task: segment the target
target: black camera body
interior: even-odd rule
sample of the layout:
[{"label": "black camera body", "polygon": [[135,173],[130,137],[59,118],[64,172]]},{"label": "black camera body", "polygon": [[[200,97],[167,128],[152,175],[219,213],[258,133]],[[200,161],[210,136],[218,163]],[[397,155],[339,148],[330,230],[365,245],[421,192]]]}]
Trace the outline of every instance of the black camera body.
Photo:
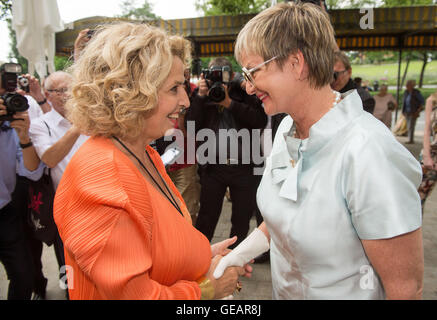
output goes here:
[{"label": "black camera body", "polygon": [[205,80],[207,80],[208,88],[210,89],[208,95],[211,100],[215,102],[219,102],[224,100],[226,95],[225,89],[222,84],[228,84],[230,80],[231,76],[231,69],[227,66],[213,66],[209,69],[203,69],[202,72],[204,76]]},{"label": "black camera body", "polygon": [[[19,112],[23,112],[29,109],[29,105],[27,99],[23,96],[15,92],[17,88],[18,81],[18,74],[22,73],[22,69],[21,65],[14,63],[6,63],[0,66],[1,86],[6,92],[5,94],[0,97],[3,101],[3,103],[6,107],[7,114],[0,117],[0,121],[14,121],[13,115]],[[27,83],[28,88],[28,81],[24,82],[21,79],[20,86],[22,87]],[[23,79],[27,80],[26,78]]]}]

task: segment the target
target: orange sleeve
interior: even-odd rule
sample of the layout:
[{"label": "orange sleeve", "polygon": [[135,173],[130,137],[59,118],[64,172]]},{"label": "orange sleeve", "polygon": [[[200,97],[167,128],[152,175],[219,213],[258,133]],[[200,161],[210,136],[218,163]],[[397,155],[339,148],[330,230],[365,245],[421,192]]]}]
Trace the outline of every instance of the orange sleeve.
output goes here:
[{"label": "orange sleeve", "polygon": [[[122,189],[117,170],[113,160],[88,161],[85,157],[79,161],[71,162],[64,175],[60,190],[56,195],[55,206],[55,217],[65,248],[81,270],[95,286],[101,296],[108,299],[200,299],[200,289],[197,283],[193,281],[178,281],[170,286],[164,286],[148,277],[153,263],[151,256],[151,227],[153,223],[153,216],[150,204],[146,204],[146,210],[140,214],[130,203],[126,193]],[[138,189],[144,192],[140,185]]]}]

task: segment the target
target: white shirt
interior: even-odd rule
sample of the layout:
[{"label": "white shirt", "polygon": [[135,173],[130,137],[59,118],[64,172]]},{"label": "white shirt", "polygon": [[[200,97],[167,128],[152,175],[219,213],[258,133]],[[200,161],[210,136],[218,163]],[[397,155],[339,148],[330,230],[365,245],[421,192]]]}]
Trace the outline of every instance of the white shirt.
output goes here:
[{"label": "white shirt", "polygon": [[257,192],[257,202],[271,237],[271,269],[274,299],[383,299],[385,294],[378,277],[374,272],[362,246],[361,239],[386,239],[416,230],[421,227],[421,203],[417,190],[422,178],[421,166],[411,153],[398,142],[384,124],[363,110],[360,96],[354,90],[343,94],[344,99],[333,108],[311,127],[308,139],[300,140],[289,136],[293,121],[289,115],[282,121],[277,133],[271,155],[267,158],[265,172]]},{"label": "white shirt", "polygon": [[29,108],[28,110],[29,118],[31,122],[38,118],[44,114],[40,106],[37,102],[33,97],[29,95],[25,95],[25,98],[28,100]]},{"label": "white shirt", "polygon": [[[41,158],[44,153],[61,138],[62,138],[71,127],[71,123],[63,117],[52,107],[51,111],[47,112],[40,117],[31,122],[29,133],[37,154]],[[68,154],[57,165],[57,166],[51,169],[51,176],[56,189],[62,177],[64,171],[67,165],[74,154],[89,137],[84,135],[80,135]],[[46,123],[50,129],[50,134],[47,126],[44,124]]]}]

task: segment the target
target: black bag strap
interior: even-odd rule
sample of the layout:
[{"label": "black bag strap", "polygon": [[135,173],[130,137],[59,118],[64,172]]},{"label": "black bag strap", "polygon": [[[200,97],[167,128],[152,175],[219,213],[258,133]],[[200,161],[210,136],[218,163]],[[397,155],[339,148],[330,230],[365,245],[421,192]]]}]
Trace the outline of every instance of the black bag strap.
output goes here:
[{"label": "black bag strap", "polygon": [[47,123],[43,120],[43,121],[47,128],[49,133],[50,138],[51,136],[51,131]]},{"label": "black bag strap", "polygon": [[[50,128],[47,123],[43,120],[43,121],[46,126],[48,130],[49,135],[51,138],[51,132]],[[51,168],[46,167],[48,168],[48,173],[47,173],[50,178],[51,178]]]}]

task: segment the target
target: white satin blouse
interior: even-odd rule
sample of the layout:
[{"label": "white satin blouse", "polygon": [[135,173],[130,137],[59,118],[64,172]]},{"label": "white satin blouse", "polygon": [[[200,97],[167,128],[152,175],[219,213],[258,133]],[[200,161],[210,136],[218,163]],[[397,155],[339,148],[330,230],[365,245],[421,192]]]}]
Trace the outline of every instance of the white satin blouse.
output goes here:
[{"label": "white satin blouse", "polygon": [[257,192],[257,202],[271,237],[271,268],[274,299],[384,299],[385,294],[378,277],[372,268],[361,243],[361,239],[380,239],[391,238],[421,228],[421,204],[417,189],[421,181],[422,173],[420,164],[394,137],[384,124],[363,110],[360,96],[353,90],[344,94],[343,99],[310,128],[309,138],[302,140],[291,137],[293,121],[289,115],[283,120],[277,132],[271,155],[266,159],[266,169]]}]

